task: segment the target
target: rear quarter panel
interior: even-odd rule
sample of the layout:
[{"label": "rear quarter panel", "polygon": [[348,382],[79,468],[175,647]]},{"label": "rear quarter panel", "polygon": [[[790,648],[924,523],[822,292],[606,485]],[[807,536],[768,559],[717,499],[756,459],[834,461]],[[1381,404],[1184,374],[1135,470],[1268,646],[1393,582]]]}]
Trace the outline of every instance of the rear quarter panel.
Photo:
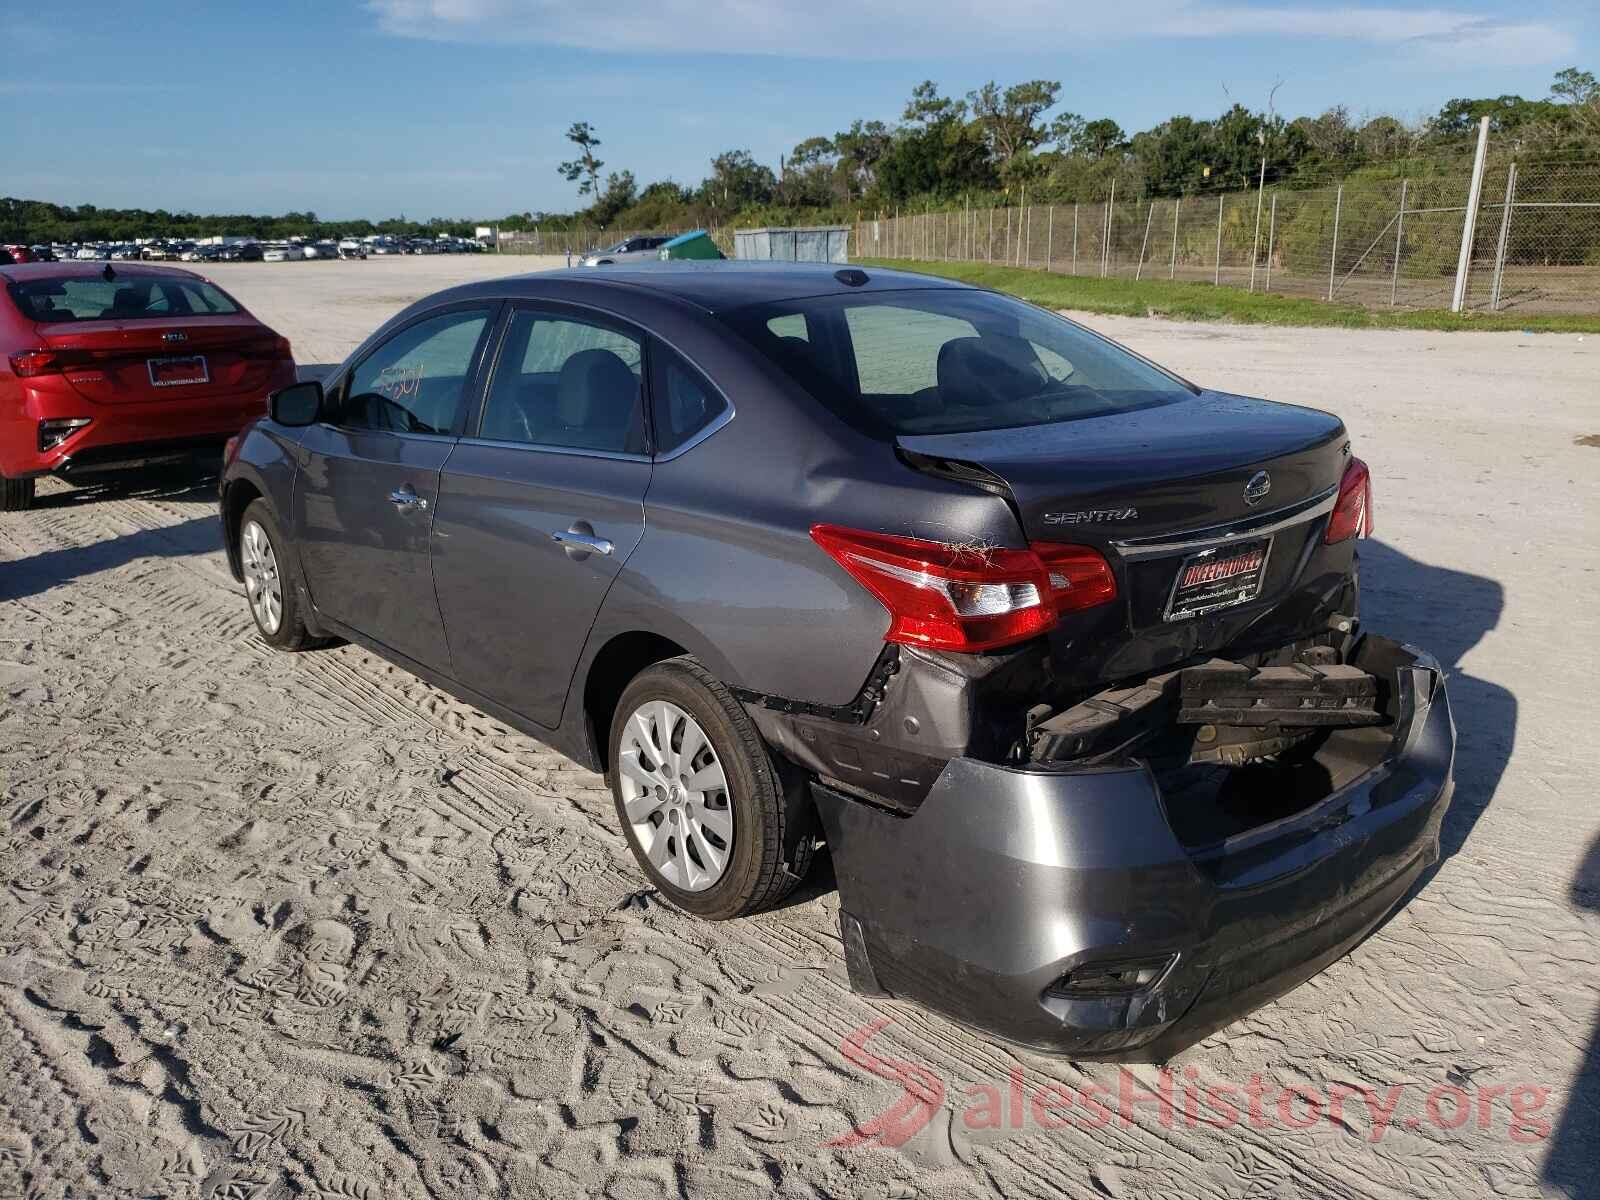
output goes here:
[{"label": "rear quarter panel", "polygon": [[857,695],[881,649],[889,621],[885,609],[811,540],[809,529],[818,522],[946,540],[979,540],[994,545],[1021,546],[1021,533],[1005,502],[981,492],[918,474],[897,459],[891,446],[854,432],[708,319],[676,327],[664,322],[653,326],[721,388],[736,410],[732,420],[705,441],[676,457],[658,460],[645,501],[645,534],[606,598],[586,649],[585,664],[613,637],[636,629],[658,633],[685,647],[726,683],[756,692],[824,705],[846,705]]}]

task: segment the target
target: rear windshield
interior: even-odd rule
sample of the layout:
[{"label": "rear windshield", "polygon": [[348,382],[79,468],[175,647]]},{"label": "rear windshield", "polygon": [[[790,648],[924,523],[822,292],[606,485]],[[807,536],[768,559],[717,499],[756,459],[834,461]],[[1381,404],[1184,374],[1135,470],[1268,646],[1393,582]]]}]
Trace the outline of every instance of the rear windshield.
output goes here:
[{"label": "rear windshield", "polygon": [[824,404],[858,427],[889,436],[967,432],[1058,422],[1156,407],[1192,397],[1191,389],[1171,375],[1086,330],[1048,312],[998,294],[974,290],[939,289],[824,296],[750,307],[721,314],[729,325]]},{"label": "rear windshield", "polygon": [[24,317],[41,323],[236,314],[240,311],[237,303],[210,282],[176,277],[124,276],[109,281],[97,276],[86,278],[49,278],[15,282],[7,289]]}]

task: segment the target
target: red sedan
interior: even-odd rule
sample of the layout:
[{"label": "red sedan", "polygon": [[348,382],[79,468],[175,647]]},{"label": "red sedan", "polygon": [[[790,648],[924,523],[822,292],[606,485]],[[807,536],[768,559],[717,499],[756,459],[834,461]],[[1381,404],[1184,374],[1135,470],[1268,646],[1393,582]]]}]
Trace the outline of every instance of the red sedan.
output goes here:
[{"label": "red sedan", "polygon": [[180,458],[221,446],[249,420],[264,413],[267,394],[296,381],[291,345],[210,281],[191,271],[140,264],[36,263],[0,267],[0,512],[27,509],[33,501],[35,477],[49,473],[71,478]]}]

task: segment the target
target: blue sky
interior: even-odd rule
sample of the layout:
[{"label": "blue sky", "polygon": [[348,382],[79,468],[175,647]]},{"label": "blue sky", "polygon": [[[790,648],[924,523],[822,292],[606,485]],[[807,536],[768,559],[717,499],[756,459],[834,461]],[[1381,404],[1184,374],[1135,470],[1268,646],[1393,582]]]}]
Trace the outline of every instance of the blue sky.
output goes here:
[{"label": "blue sky", "polygon": [[571,149],[561,136],[574,119],[597,126],[605,168],[695,184],[716,152],[743,147],[770,164],[805,136],[837,132],[858,116],[896,120],[914,83],[929,77],[959,95],[991,78],[1007,83],[1038,77],[1062,80],[1062,108],[1141,129],[1174,113],[1213,116],[1233,98],[1259,108],[1278,79],[1277,108],[1291,117],[1343,102],[1355,112],[1422,116],[1456,95],[1546,94],[1552,74],[1567,65],[1600,71],[1592,0],[1495,5],[1471,0],[1310,5],[1288,0],[1145,0],[1137,6],[1052,0],[772,0],[588,0],[276,0],[272,3],[0,3],[5,72],[0,78],[0,193],[70,203],[218,211],[312,210],[325,217],[479,217],[575,206],[575,191],[555,171]]}]

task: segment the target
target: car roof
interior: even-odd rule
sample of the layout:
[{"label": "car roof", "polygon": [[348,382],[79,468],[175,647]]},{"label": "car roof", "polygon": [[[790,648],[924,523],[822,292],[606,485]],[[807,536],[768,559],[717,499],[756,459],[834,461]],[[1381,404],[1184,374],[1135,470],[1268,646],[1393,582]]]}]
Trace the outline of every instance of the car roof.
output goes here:
[{"label": "car roof", "polygon": [[[678,298],[709,311],[724,311],[741,307],[816,296],[915,289],[967,289],[971,286],[957,281],[908,272],[847,266],[842,264],[713,260],[681,260],[632,265],[619,263],[601,268],[567,269],[508,277],[495,282],[502,294],[517,295],[520,283],[570,282],[588,288],[640,289]],[[852,284],[839,277],[865,275],[866,283]],[[543,288],[527,288],[527,295],[546,295]]]},{"label": "car roof", "polygon": [[[22,282],[43,278],[82,278],[101,277],[107,265],[103,260],[80,260],[74,261],[7,265],[3,270],[4,277],[10,282]],[[144,277],[177,277],[197,280],[204,278],[191,270],[143,263],[119,263],[112,266],[115,278]]]}]

